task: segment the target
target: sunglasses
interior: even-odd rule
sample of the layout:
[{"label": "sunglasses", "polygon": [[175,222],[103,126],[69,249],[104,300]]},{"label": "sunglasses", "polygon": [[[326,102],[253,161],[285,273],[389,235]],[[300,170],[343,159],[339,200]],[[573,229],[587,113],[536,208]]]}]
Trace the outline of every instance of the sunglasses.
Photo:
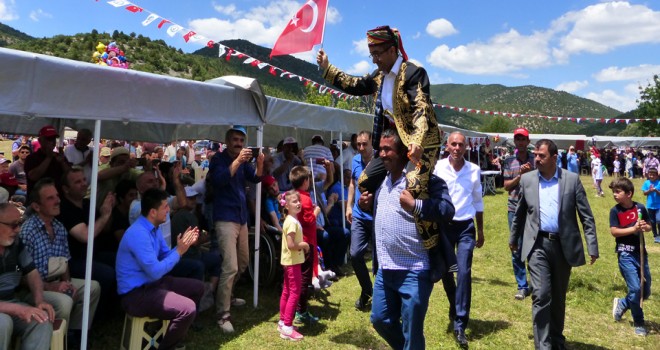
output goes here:
[{"label": "sunglasses", "polygon": [[22,221],[19,221],[11,223],[0,222],[0,224],[6,225],[7,226],[11,228],[11,229],[15,229],[20,227],[23,223]]}]

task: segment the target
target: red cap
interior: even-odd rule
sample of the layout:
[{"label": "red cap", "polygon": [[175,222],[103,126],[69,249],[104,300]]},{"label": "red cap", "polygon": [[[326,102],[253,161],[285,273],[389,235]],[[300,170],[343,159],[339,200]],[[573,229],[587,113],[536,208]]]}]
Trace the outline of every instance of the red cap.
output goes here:
[{"label": "red cap", "polygon": [[59,135],[57,131],[53,126],[49,125],[48,125],[41,128],[38,135],[40,137],[50,138],[51,137],[59,137]]},{"label": "red cap", "polygon": [[16,179],[14,175],[10,173],[2,173],[4,174],[0,174],[0,183],[4,186],[18,186],[19,184]]},{"label": "red cap", "polygon": [[276,181],[274,177],[269,175],[262,177],[262,184],[267,187],[269,187]]},{"label": "red cap", "polygon": [[529,133],[527,129],[522,127],[514,130],[514,137],[517,135],[523,135],[521,136],[529,137]]}]

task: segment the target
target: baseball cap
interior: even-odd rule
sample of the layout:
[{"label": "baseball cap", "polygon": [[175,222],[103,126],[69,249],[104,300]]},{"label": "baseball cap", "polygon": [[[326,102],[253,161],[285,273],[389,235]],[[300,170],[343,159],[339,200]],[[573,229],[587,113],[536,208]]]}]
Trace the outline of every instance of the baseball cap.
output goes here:
[{"label": "baseball cap", "polygon": [[268,187],[269,187],[276,181],[274,177],[270,175],[267,175],[262,178],[262,182],[263,186]]},{"label": "baseball cap", "polygon": [[320,141],[324,143],[324,140],[322,136],[318,134],[317,134],[312,137],[312,143],[317,142],[315,141]]},{"label": "baseball cap", "polygon": [[514,130],[514,136],[519,135],[526,136],[524,137],[529,137],[529,132],[526,128],[522,128],[522,127]]},{"label": "baseball cap", "polygon": [[296,138],[290,137],[286,137],[283,141],[283,145],[290,144],[295,144],[298,142],[294,139]]},{"label": "baseball cap", "polygon": [[130,153],[128,149],[124,147],[117,147],[113,149],[112,148],[111,159],[111,160],[118,156],[123,154],[128,155],[130,155]]},{"label": "baseball cap", "polygon": [[237,131],[242,133],[246,136],[247,136],[247,132],[245,126],[239,125],[235,125],[231,127],[233,128],[228,129],[231,131]]},{"label": "baseball cap", "polygon": [[14,175],[10,173],[2,173],[4,174],[0,174],[0,183],[4,186],[18,186],[19,184]]},{"label": "baseball cap", "polygon": [[199,194],[193,187],[189,186],[184,186],[186,197],[194,197],[198,195]]},{"label": "baseball cap", "polygon": [[38,136],[47,138],[54,137],[59,137],[59,135],[56,129],[51,125],[46,125],[40,129]]},{"label": "baseball cap", "polygon": [[3,157],[1,158],[0,159],[0,164],[9,163],[10,163],[12,162],[8,159]]},{"label": "baseball cap", "polygon": [[101,148],[99,155],[102,156],[111,156],[112,153],[110,148],[108,147],[105,147]]}]

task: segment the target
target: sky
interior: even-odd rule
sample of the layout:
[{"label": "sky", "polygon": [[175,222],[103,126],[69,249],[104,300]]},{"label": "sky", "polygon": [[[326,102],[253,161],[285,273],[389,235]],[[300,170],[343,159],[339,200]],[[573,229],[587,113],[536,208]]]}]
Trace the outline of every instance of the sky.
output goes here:
[{"label": "sky", "polygon": [[[386,24],[398,28],[402,35],[403,46],[409,57],[427,70],[432,84],[450,83],[463,84],[501,84],[509,87],[531,85],[564,91],[599,102],[623,112],[636,108],[640,86],[645,87],[660,70],[660,1],[608,1],[586,0],[551,1],[510,0],[488,1],[466,0],[419,0],[404,2],[376,0],[329,0],[323,47],[333,64],[350,74],[361,75],[376,69],[369,57],[365,34],[367,30]],[[185,52],[192,52],[204,46],[207,41],[185,42],[182,35],[185,30],[171,37],[166,32],[167,25],[158,30],[156,20],[145,27],[142,23],[151,12],[215,42],[228,39],[244,39],[271,49],[286,24],[305,2],[290,0],[135,0],[129,2],[146,10],[136,14],[102,0],[0,0],[0,22],[35,37],[49,37],[60,34],[69,35],[96,30],[111,33],[115,30],[161,39]],[[316,48],[311,52],[296,54],[300,58],[315,63]],[[443,104],[441,95],[434,103]],[[520,113],[528,111],[502,111]],[[130,61],[130,52],[125,53]]]}]

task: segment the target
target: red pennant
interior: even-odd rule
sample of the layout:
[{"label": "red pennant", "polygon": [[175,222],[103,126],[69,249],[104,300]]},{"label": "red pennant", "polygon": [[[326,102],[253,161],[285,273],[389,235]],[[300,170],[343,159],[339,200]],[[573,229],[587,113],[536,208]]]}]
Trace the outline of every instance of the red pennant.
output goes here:
[{"label": "red pennant", "polygon": [[278,75],[277,74],[276,69],[275,71],[275,67],[271,66],[269,70],[269,73],[274,76]]},{"label": "red pennant", "polygon": [[231,55],[234,50],[230,48],[228,48],[227,51],[226,56],[225,58],[227,62],[229,62],[231,57]]},{"label": "red pennant", "polygon": [[141,12],[144,10],[140,7],[135,5],[129,5],[131,6],[127,6],[126,9],[127,10],[133,13]]},{"label": "red pennant", "polygon": [[262,63],[260,61],[255,59],[256,60],[254,60],[249,64],[254,67],[258,66],[259,63]]},{"label": "red pennant", "polygon": [[196,34],[194,31],[189,31],[189,32],[183,35],[184,41],[187,43],[190,39],[190,38]]},{"label": "red pennant", "polygon": [[166,19],[162,19],[164,20],[161,20],[157,27],[159,29],[161,29],[163,25],[167,23],[172,23],[168,20]]},{"label": "red pennant", "polygon": [[214,42],[213,40],[209,40],[206,45],[207,47],[212,48],[214,47]]}]

